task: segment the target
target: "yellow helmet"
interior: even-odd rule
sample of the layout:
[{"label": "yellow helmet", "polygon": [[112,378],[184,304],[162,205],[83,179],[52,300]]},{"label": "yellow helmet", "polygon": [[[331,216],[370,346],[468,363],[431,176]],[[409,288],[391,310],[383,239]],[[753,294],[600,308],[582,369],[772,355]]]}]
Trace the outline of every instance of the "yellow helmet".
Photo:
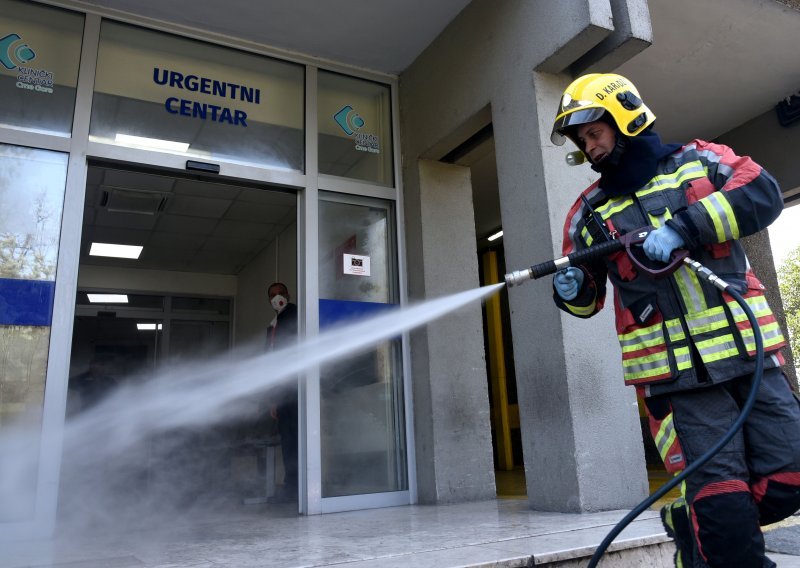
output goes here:
[{"label": "yellow helmet", "polygon": [[570,127],[596,121],[606,112],[613,118],[619,131],[628,136],[636,136],[654,122],[656,117],[642,101],[636,88],[630,81],[621,75],[610,73],[603,74],[595,73],[582,76],[572,82],[565,90],[562,96],[551,135],[551,141],[558,146],[563,145],[566,136],[570,136]]}]

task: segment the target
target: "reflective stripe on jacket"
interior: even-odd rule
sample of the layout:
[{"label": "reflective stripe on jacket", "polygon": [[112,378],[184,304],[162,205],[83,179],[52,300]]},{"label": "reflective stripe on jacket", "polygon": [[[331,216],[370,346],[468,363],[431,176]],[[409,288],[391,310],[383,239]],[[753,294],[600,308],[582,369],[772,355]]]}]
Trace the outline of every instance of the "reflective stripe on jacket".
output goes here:
[{"label": "reflective stripe on jacket", "polygon": [[[578,317],[590,317],[603,308],[607,278],[613,283],[617,333],[621,346],[624,377],[627,384],[647,385],[650,394],[693,388],[704,382],[718,383],[748,373],[754,368],[755,336],[745,313],[731,296],[698,279],[689,268],[682,266],[671,276],[657,281],[640,274],[625,252],[619,252],[598,263],[581,267],[587,275],[578,297],[568,302],[553,294],[558,308]],[[692,256],[740,292],[758,318],[766,352],[771,354],[787,344],[764,295],[764,287],[753,273],[738,238],[761,231],[779,216],[783,206],[782,194],[774,178],[749,158],[737,156],[727,146],[696,140],[659,162],[656,175],[636,193],[608,198],[596,182],[582,193],[611,231],[624,234],[647,225],[658,227],[668,224],[682,236]],[[563,255],[585,248],[603,240],[603,233],[580,198],[570,209],[564,228]],[[780,364],[780,356],[766,358],[765,368]]]}]

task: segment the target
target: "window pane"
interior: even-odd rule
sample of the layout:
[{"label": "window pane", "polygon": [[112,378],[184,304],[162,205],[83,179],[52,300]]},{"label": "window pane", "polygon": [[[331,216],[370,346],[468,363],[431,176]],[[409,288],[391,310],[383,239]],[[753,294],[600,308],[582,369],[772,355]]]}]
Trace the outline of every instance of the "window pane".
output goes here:
[{"label": "window pane", "polygon": [[0,0],[0,101],[0,124],[49,133],[67,135],[71,132],[84,20],[83,15],[32,3],[13,0]]},{"label": "window pane", "polygon": [[[388,231],[389,211],[386,207],[375,207],[321,200],[319,204],[320,288],[320,298],[387,303],[395,302],[393,283],[390,279],[391,265],[394,261],[387,256],[390,252]],[[345,267],[345,262],[359,259],[368,264],[368,274],[357,275]]]},{"label": "window pane", "polygon": [[393,160],[390,88],[385,85],[328,72],[320,71],[318,78],[319,163],[320,173],[350,178],[387,186],[393,186]]},{"label": "window pane", "polygon": [[[384,342],[362,352],[350,354],[339,362],[327,365],[320,370],[322,453],[322,496],[331,497],[403,490],[407,488],[404,401],[401,356],[401,343],[399,339]],[[351,318],[369,317],[396,308],[396,259],[392,209],[389,203],[371,199],[354,199],[349,202],[330,201],[330,194],[323,194],[319,204],[320,298],[320,328],[324,329]]]},{"label": "window pane", "polygon": [[[167,151],[203,160],[238,162],[299,171],[304,169],[304,66],[112,22],[103,22],[101,32],[90,133],[90,140]],[[165,142],[182,145],[165,147]]]},{"label": "window pane", "polygon": [[67,166],[67,155],[59,153],[0,144],[0,480],[11,480],[10,485],[0,483],[0,522],[17,521],[31,518],[34,512],[39,446],[51,323],[59,236]]}]

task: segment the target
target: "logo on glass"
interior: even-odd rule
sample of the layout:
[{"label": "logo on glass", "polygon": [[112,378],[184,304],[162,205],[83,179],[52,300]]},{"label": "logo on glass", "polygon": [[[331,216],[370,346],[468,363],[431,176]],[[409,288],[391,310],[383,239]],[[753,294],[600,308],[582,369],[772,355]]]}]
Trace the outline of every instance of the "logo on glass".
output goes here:
[{"label": "logo on glass", "polygon": [[337,123],[348,136],[352,136],[355,132],[360,129],[365,125],[365,121],[358,115],[350,105],[346,105],[334,115],[334,119]]},{"label": "logo on glass", "polygon": [[12,33],[0,39],[0,61],[6,69],[12,70],[19,66],[32,60],[36,57],[35,53],[22,39],[18,34]]}]

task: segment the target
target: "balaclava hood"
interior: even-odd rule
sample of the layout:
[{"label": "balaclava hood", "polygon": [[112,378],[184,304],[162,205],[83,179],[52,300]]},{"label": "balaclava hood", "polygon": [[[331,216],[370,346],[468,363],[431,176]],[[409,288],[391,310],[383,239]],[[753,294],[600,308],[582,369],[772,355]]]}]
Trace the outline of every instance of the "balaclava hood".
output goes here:
[{"label": "balaclava hood", "polygon": [[610,123],[616,132],[617,142],[615,148],[608,157],[598,164],[592,164],[591,168],[601,174],[599,186],[607,196],[612,197],[629,194],[641,188],[656,175],[658,163],[664,158],[670,155],[680,148],[681,144],[662,144],[659,135],[653,131],[652,126],[633,137],[625,136],[618,131],[612,120]]}]

